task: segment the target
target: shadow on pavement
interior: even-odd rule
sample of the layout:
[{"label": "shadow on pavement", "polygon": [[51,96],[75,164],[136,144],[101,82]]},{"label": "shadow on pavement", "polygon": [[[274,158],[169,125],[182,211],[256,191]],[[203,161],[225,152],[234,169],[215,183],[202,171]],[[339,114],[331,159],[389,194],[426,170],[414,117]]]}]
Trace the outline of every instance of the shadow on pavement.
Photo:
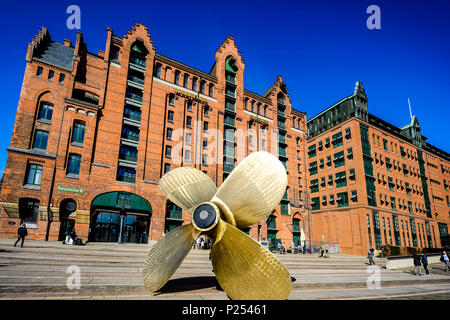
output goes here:
[{"label": "shadow on pavement", "polygon": [[192,277],[169,280],[164,287],[159,290],[160,294],[167,293],[171,293],[188,291],[214,287],[218,290],[223,291],[219,284],[214,276],[202,276],[198,277]]}]

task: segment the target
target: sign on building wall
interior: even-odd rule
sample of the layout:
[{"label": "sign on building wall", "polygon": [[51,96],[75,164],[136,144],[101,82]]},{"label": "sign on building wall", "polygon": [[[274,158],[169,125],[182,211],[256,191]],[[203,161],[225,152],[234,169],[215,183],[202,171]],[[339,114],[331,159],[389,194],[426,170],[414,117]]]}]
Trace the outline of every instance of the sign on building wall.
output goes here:
[{"label": "sign on building wall", "polygon": [[77,193],[84,193],[84,190],[82,189],[75,188],[69,187],[57,186],[57,190],[60,191],[70,192]]}]

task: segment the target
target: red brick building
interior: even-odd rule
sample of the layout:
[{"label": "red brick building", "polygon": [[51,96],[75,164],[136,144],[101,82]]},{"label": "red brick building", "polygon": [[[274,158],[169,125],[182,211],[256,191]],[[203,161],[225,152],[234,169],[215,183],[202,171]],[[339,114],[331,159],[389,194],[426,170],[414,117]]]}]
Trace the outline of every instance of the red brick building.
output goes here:
[{"label": "red brick building", "polygon": [[427,142],[421,131],[417,118],[413,117],[408,125],[399,128],[376,117],[368,112],[367,97],[361,83],[357,82],[353,94],[345,98],[308,120],[308,189],[311,208],[312,238],[319,242],[323,234],[326,241],[338,242],[340,253],[364,255],[370,247],[377,248],[383,245],[423,248],[440,248],[449,246],[448,227],[450,220],[450,194],[449,190],[450,166],[450,155]]},{"label": "red brick building", "polygon": [[254,239],[280,239],[287,244],[300,239],[299,229],[304,229],[308,237],[308,216],[302,201],[305,191],[306,115],[292,108],[286,86],[281,77],[262,95],[244,89],[244,62],[232,37],[227,37],[215,53],[215,62],[209,74],[157,53],[146,27],[138,23],[122,37],[114,35],[111,29],[107,28],[105,51],[89,52],[80,32],[74,46],[67,40],[62,44],[52,40],[47,29],[43,28],[28,47],[26,68],[1,188],[0,237],[15,237],[18,224],[22,221],[27,223],[30,237],[38,239],[61,240],[72,227],[84,241],[117,241],[141,243],[160,239],[165,232],[190,221],[190,216],[168,201],[159,190],[158,182],[164,173],[179,166],[190,166],[206,172],[218,187],[243,157],[254,151],[266,150],[278,156],[288,170],[289,186],[282,202],[267,219],[246,230]]}]

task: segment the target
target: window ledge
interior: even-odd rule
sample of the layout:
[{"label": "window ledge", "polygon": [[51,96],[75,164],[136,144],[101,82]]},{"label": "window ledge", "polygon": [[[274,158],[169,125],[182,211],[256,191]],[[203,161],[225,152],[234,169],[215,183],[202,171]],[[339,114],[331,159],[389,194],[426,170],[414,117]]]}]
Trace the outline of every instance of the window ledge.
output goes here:
[{"label": "window ledge", "polygon": [[40,185],[26,184],[22,187],[25,189],[37,190],[41,190]]},{"label": "window ledge", "polygon": [[75,142],[71,142],[72,147],[73,146],[80,147],[82,148],[83,147],[83,143]]},{"label": "window ledge", "polygon": [[42,118],[43,119],[37,119],[38,122],[46,124],[51,124],[51,120],[46,119]]},{"label": "window ledge", "polygon": [[64,177],[72,179],[77,179],[77,180],[79,179],[79,175],[71,174],[66,174],[66,176]]}]

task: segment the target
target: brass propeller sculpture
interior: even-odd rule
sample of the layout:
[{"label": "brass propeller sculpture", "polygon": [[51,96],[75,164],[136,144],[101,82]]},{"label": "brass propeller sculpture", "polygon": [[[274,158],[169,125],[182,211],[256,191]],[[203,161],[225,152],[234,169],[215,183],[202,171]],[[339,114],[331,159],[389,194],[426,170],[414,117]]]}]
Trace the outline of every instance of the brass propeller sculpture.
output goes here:
[{"label": "brass propeller sculpture", "polygon": [[277,158],[266,152],[262,151],[253,153],[247,157],[235,168],[217,191],[214,182],[203,172],[191,167],[180,167],[164,175],[159,182],[160,189],[169,200],[192,214],[192,223],[177,228],[169,232],[152,247],[144,267],[144,284],[149,291],[154,292],[163,287],[180,265],[198,237],[203,234],[212,240],[211,259],[215,275],[222,288],[231,299],[262,300],[278,300],[287,299],[292,289],[292,282],[289,272],[275,255],[239,229],[252,225],[271,213],[281,200],[287,187],[287,176],[285,168]]}]

